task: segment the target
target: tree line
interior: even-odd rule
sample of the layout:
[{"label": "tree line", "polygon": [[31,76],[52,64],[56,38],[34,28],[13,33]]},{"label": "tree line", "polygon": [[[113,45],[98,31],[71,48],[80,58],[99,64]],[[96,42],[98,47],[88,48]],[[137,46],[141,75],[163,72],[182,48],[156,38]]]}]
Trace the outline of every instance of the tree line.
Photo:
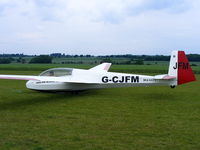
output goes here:
[{"label": "tree line", "polygon": [[[105,62],[110,62],[118,64],[116,63],[118,62],[113,62],[112,59],[115,58],[123,58],[127,59],[127,64],[132,64],[133,61],[136,61],[136,63],[143,64],[142,61],[168,61],[170,60],[170,56],[162,55],[134,55],[130,54],[122,55],[108,55],[102,56],[84,55],[69,55],[58,53],[53,53],[49,55],[33,55],[15,54],[0,54],[0,64],[6,64],[10,63],[16,59],[17,62],[20,63],[52,63],[53,58],[96,58],[101,60]],[[188,57],[189,61],[198,62],[200,62],[200,54],[189,54]],[[29,62],[25,62],[25,57],[31,57],[31,59]]]}]

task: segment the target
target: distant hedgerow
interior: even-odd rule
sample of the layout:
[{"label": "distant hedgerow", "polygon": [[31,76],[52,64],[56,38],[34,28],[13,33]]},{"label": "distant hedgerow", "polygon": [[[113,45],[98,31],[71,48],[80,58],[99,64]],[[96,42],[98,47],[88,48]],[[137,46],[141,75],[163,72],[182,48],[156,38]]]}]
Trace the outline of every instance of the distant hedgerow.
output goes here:
[{"label": "distant hedgerow", "polygon": [[29,63],[52,63],[52,57],[48,55],[39,55],[41,56],[37,56],[31,59]]},{"label": "distant hedgerow", "polygon": [[9,58],[0,58],[0,64],[10,64],[11,63],[11,59]]}]

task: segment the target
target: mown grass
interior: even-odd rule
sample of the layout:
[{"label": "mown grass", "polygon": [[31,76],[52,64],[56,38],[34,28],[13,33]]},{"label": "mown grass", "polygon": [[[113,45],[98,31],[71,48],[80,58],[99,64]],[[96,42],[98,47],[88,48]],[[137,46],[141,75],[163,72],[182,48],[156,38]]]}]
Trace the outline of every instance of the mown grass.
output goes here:
[{"label": "mown grass", "polygon": [[[200,85],[199,81],[184,85],[178,87],[174,89],[167,87],[146,87],[124,88],[111,89],[93,90],[83,92],[78,95],[74,95],[70,93],[42,93],[29,90],[25,88],[25,81],[5,80],[0,80],[0,150],[20,150],[24,149],[35,150],[64,150],[68,149],[99,150],[112,149],[121,150],[134,149],[138,150],[161,149],[200,149],[200,125],[200,94],[199,89]],[[39,74],[39,69],[32,71],[23,71],[1,70],[0,74]],[[200,75],[196,75],[198,80],[200,79]]]}]

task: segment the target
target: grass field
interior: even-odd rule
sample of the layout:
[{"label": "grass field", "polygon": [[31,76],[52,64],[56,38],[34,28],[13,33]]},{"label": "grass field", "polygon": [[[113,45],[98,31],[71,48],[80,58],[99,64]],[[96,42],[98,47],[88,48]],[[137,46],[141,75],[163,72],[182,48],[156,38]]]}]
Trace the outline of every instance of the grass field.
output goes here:
[{"label": "grass field", "polygon": [[[108,150],[112,149],[121,150],[126,150],[130,149],[139,150],[164,150],[172,149],[176,150],[183,149],[193,150],[200,149],[200,81],[180,86],[174,89],[167,87],[141,87],[129,88],[107,89],[86,91],[78,95],[74,95],[70,93],[42,93],[29,90],[25,88],[25,81],[5,80],[0,80],[0,150],[64,150],[68,149],[99,150]],[[21,66],[11,65],[4,65],[0,67],[0,74],[38,74],[41,70],[59,66],[53,65],[25,65]],[[146,74],[167,71],[167,66],[152,65],[148,66],[118,66],[113,66],[110,70],[128,72],[140,71]],[[80,68],[87,68],[92,67],[87,65],[81,65]],[[195,75],[199,81],[200,75]],[[80,67],[75,65],[66,67]],[[197,66],[196,71],[200,70]]]}]

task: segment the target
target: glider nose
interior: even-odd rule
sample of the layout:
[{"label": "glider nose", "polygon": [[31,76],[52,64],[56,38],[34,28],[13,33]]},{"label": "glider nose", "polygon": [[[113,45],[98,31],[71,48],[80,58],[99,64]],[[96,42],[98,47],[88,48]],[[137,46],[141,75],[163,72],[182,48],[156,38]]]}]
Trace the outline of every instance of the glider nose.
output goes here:
[{"label": "glider nose", "polygon": [[32,89],[33,87],[34,81],[29,80],[29,81],[26,82],[26,86],[28,89]]}]

